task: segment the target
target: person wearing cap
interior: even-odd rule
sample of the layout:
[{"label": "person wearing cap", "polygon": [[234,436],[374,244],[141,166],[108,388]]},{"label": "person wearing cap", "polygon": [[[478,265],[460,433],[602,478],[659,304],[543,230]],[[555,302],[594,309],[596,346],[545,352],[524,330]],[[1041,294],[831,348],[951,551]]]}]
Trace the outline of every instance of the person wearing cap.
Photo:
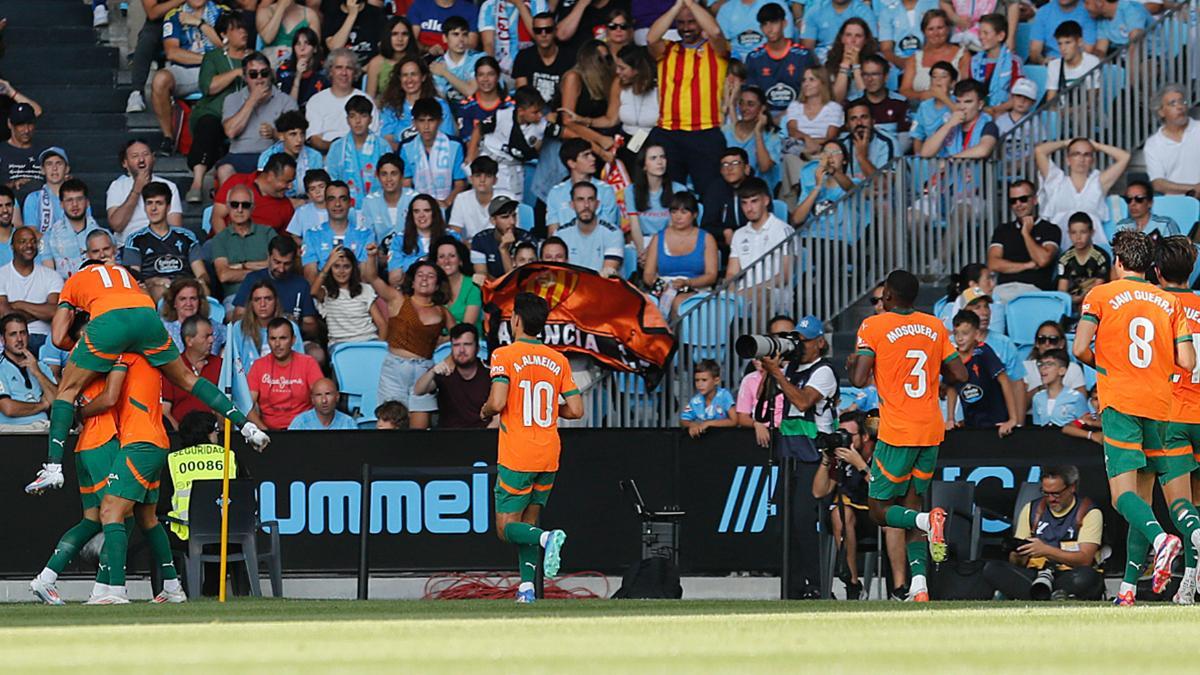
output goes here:
[{"label": "person wearing cap", "polygon": [[[1010,93],[1011,108],[996,117],[995,123],[1002,137],[1006,134],[1032,111],[1036,104],[1039,97],[1039,92],[1037,84],[1032,79],[1021,77],[1014,83]],[[1015,139],[1009,138],[1005,142],[1011,145]]]},{"label": "person wearing cap", "polygon": [[786,590],[790,599],[814,599],[819,596],[820,579],[817,535],[818,503],[811,488],[823,456],[814,443],[817,435],[834,431],[839,387],[839,380],[831,361],[826,355],[828,345],[821,320],[809,314],[796,322],[795,334],[800,340],[800,347],[785,360],[781,355],[765,356],[760,359],[766,377],[773,378],[784,398],[785,404],[776,444],[779,455],[795,460],[792,491],[793,499],[791,555],[791,582]]},{"label": "person wearing cap", "polygon": [[502,276],[513,269],[512,251],[515,245],[520,242],[533,240],[532,235],[527,231],[518,227],[516,216],[519,202],[506,196],[501,195],[494,198],[488,206],[488,213],[491,226],[477,233],[471,240],[471,261],[474,266],[476,275],[483,275],[489,280]]},{"label": "person wearing cap", "polygon": [[39,182],[44,180],[40,158],[41,153],[34,147],[34,137],[37,115],[31,104],[19,103],[9,111],[8,123],[10,138],[0,146],[0,181],[19,193],[31,182]]},{"label": "person wearing cap", "polygon": [[52,146],[39,153],[38,161],[44,177],[44,183],[41,188],[30,194],[25,198],[22,210],[24,224],[36,228],[40,235],[44,235],[51,225],[63,218],[63,209],[60,199],[61,187],[71,174],[67,152],[60,147]]},{"label": "person wearing cap", "polygon": [[92,216],[90,210],[87,185],[82,180],[71,178],[63,182],[59,190],[62,204],[62,217],[56,220],[42,236],[39,258],[45,266],[55,270],[64,281],[77,270],[87,257],[86,253],[88,249],[87,241],[90,234],[100,228]]},{"label": "person wearing cap", "polygon": [[[40,117],[43,113],[41,106],[34,100],[17,91],[15,87],[8,80],[0,79],[0,118],[8,119],[13,108],[21,103],[27,105],[33,110],[35,118]],[[0,124],[0,141],[6,141],[10,138],[11,132],[7,125]]]},{"label": "person wearing cap", "polygon": [[1039,216],[1037,192],[1032,182],[1022,179],[1013,182],[1008,189],[1009,207],[1014,219],[996,226],[989,245],[987,263],[990,270],[998,275],[997,284],[992,293],[995,298],[1007,304],[1020,295],[1043,290],[1053,290],[1054,267],[1062,235],[1060,227]]},{"label": "person wearing cap", "polygon": [[[993,310],[992,306],[993,298],[976,286],[966,288],[958,299],[958,303],[966,310],[979,316],[979,327],[977,333],[977,339],[980,344],[987,344],[1004,365],[1004,369],[1010,379],[1010,386],[1017,410],[1026,410],[1028,405],[1023,379],[1025,375],[1025,367],[1014,342],[1010,338],[996,330],[990,329]],[[1023,421],[1022,417],[1018,422],[1019,427]]]}]

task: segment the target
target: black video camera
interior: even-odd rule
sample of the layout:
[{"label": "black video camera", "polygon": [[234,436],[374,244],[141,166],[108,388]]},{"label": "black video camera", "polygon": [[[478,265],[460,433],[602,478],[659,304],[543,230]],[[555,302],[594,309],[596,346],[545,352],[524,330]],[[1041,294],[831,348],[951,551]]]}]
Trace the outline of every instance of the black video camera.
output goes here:
[{"label": "black video camera", "polygon": [[735,350],[740,357],[750,359],[768,357],[779,357],[786,360],[796,358],[801,355],[804,341],[797,331],[764,335],[755,335],[751,334],[738,337],[735,343]]}]

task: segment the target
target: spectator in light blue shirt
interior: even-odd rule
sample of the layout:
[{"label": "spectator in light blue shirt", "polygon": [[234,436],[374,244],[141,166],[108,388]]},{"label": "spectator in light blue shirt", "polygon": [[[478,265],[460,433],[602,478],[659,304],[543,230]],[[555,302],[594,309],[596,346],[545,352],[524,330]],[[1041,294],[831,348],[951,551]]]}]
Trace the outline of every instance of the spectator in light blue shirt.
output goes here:
[{"label": "spectator in light blue shirt", "polygon": [[577,183],[585,181],[590,182],[595,186],[599,205],[598,219],[619,226],[620,220],[615,191],[611,185],[594,177],[597,171],[596,158],[588,141],[581,138],[572,138],[562,142],[559,151],[559,159],[568,170],[568,178],[550,189],[545,200],[547,206],[546,223],[550,233],[554,234],[556,229],[574,218],[572,188]]},{"label": "spectator in light blue shirt", "polygon": [[[731,58],[745,63],[747,55],[752,51],[766,42],[766,38],[760,28],[760,23],[757,17],[760,9],[767,4],[777,4],[786,9],[785,0],[728,0],[716,13],[716,21],[722,30],[722,34],[729,40],[731,49]],[[794,35],[792,26],[788,23],[785,27],[785,37],[792,38]]]},{"label": "spectator in light blue shirt", "polygon": [[302,242],[304,233],[311,229],[315,229],[328,219],[327,212],[325,208],[325,191],[331,181],[330,175],[323,169],[312,169],[305,173],[304,181],[305,189],[308,198],[307,202],[295,209],[285,231],[298,242]]},{"label": "spectator in light blue shirt", "polygon": [[1033,413],[1033,423],[1038,426],[1049,426],[1062,427],[1070,424],[1089,411],[1087,397],[1077,389],[1065,387],[1063,383],[1070,361],[1065,351],[1058,349],[1043,353],[1036,362],[1043,386],[1034,394],[1032,403]]},{"label": "spectator in light blue shirt", "polygon": [[52,268],[65,280],[78,269],[85,257],[87,249],[87,239],[90,233],[101,228],[89,214],[87,185],[80,180],[72,178],[63,183],[60,189],[60,194],[64,208],[63,217],[52,224],[42,237],[38,259],[41,263]]},{"label": "spectator in light blue shirt", "polygon": [[933,96],[921,102],[912,118],[910,137],[913,142],[913,154],[920,155],[923,143],[942,127],[949,119],[953,112],[953,98],[950,92],[953,85],[958,80],[958,72],[954,65],[944,61],[939,61],[932,66],[930,72],[930,90]]},{"label": "spectator in light blue shirt", "polygon": [[0,266],[6,265],[12,261],[11,239],[15,229],[14,218],[20,207],[13,190],[6,185],[0,184]]},{"label": "spectator in light blue shirt", "polygon": [[324,378],[315,382],[310,391],[310,398],[313,408],[295,416],[287,429],[292,430],[319,431],[358,429],[353,417],[335,409],[339,399],[339,393],[336,385],[332,379]]},{"label": "spectator in light blue shirt", "polygon": [[824,60],[843,24],[850,18],[855,17],[863,19],[869,26],[872,34],[876,33],[878,24],[875,12],[866,4],[860,0],[821,0],[815,7],[806,12],[803,30],[801,34],[801,41],[805,48],[815,52],[819,60]]},{"label": "spectator in light blue shirt", "polygon": [[591,269],[606,277],[619,274],[624,257],[624,238],[620,228],[598,217],[596,212],[597,206],[596,190],[591,183],[579,182],[572,188],[572,206],[576,216],[557,229],[556,235],[567,245],[569,259],[572,264]]},{"label": "spectator in light blue shirt", "polygon": [[346,183],[339,181],[331,181],[326,190],[326,204],[328,219],[318,228],[304,232],[301,258],[304,269],[305,278],[311,283],[324,267],[334,249],[338,247],[344,247],[352,251],[357,259],[367,261],[367,247],[376,243],[373,229],[369,225],[356,222],[355,214],[350,209],[350,190]]},{"label": "spectator in light blue shirt", "polygon": [[1111,48],[1122,47],[1141,37],[1153,22],[1153,17],[1142,3],[1131,0],[1083,0],[1087,13],[1097,22],[1096,41],[1091,51],[1100,58],[1104,58]]},{"label": "spectator in light blue shirt", "polygon": [[49,367],[38,361],[35,355],[29,348],[29,335],[27,322],[22,315],[14,313],[4,317],[0,330],[4,343],[3,353],[0,357],[0,430],[10,432],[32,432],[48,430],[48,418],[46,413],[57,391]]},{"label": "spectator in light blue shirt", "polygon": [[1083,40],[1088,51],[1092,51],[1092,47],[1097,41],[1097,23],[1089,14],[1084,5],[1084,0],[1052,0],[1038,9],[1032,25],[1028,62],[1036,64],[1042,64],[1060,55],[1054,33],[1060,24],[1072,20],[1078,22],[1083,31]]},{"label": "spectator in light blue shirt", "polygon": [[275,120],[274,125],[277,135],[280,139],[261,153],[257,161],[257,170],[264,170],[270,157],[278,153],[286,153],[296,160],[296,177],[292,185],[285,193],[288,198],[302,199],[306,194],[306,176],[309,171],[324,168],[324,158],[320,152],[305,144],[307,133],[308,123],[304,113],[295,109],[282,114]]},{"label": "spectator in light blue shirt", "polygon": [[681,424],[693,438],[697,438],[710,428],[723,427],[735,427],[737,423],[736,403],[733,395],[729,390],[721,386],[720,368],[718,363],[711,359],[702,359],[694,368],[694,384],[697,391],[680,414]]},{"label": "spectator in light blue shirt", "polygon": [[876,34],[880,44],[882,54],[896,67],[903,68],[903,61],[922,48],[924,43],[924,34],[921,28],[922,19],[927,11],[940,8],[938,0],[918,0],[912,10],[907,9],[903,0],[883,0],[877,4],[878,30]]},{"label": "spectator in light blue shirt", "polygon": [[1179,225],[1172,217],[1152,213],[1154,194],[1151,186],[1146,180],[1136,179],[1129,182],[1122,197],[1127,205],[1128,216],[1118,221],[1113,231],[1134,230],[1149,235],[1156,232],[1162,237],[1183,234]]},{"label": "spectator in light blue shirt", "polygon": [[377,241],[381,241],[392,232],[402,231],[411,201],[417,194],[415,189],[403,186],[403,161],[396,153],[384,153],[377,162],[377,190],[368,195],[359,207],[361,221],[373,228]]}]

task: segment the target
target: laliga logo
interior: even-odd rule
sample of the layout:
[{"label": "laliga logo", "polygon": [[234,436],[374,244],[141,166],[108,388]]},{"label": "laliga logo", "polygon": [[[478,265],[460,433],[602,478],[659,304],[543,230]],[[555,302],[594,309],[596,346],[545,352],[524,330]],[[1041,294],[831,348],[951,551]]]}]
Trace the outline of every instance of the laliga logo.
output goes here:
[{"label": "laliga logo", "polygon": [[575,270],[561,269],[544,269],[534,272],[521,282],[522,290],[538,295],[547,301],[551,312],[578,286],[578,274]]}]

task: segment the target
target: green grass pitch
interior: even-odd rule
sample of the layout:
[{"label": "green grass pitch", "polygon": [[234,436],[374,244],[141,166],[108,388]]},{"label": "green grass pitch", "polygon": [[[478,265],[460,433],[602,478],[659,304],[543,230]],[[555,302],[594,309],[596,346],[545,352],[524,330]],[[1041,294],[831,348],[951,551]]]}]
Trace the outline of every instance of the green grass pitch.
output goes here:
[{"label": "green grass pitch", "polygon": [[1122,609],[1100,604],[1033,604],[935,603],[927,607],[890,603],[731,601],[544,601],[530,608],[503,601],[308,601],[235,598],[223,606],[207,599],[179,606],[61,607],[10,605],[0,607],[0,669],[11,672],[256,672],[382,671],[411,673],[816,672],[891,673],[1026,672],[1195,672],[1195,635],[1200,609],[1160,605]]}]

